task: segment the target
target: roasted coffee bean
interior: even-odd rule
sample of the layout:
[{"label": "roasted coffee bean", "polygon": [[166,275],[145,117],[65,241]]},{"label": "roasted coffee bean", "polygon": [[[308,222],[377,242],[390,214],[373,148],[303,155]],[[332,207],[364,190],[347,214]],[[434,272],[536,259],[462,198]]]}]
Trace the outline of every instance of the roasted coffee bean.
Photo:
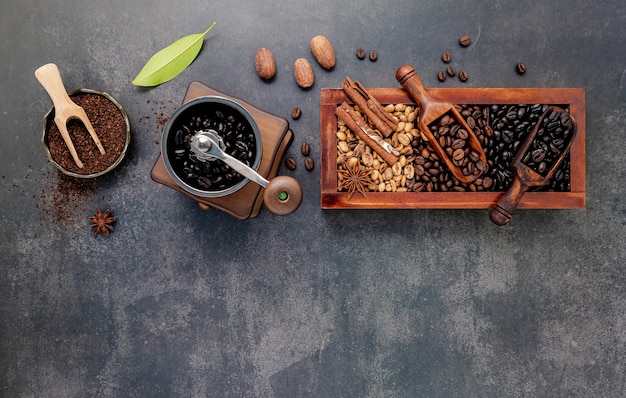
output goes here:
[{"label": "roasted coffee bean", "polygon": [[366,54],[365,50],[362,48],[358,48],[356,52],[356,54],[357,58],[361,60],[365,58]]},{"label": "roasted coffee bean", "polygon": [[530,153],[530,154],[532,158],[533,162],[540,162],[546,157],[546,153],[543,149],[539,148],[540,149],[536,149]]},{"label": "roasted coffee bean", "polygon": [[449,63],[451,60],[451,54],[447,51],[442,54],[442,59],[444,63]]},{"label": "roasted coffee bean", "polygon": [[557,181],[559,181],[563,180],[565,174],[563,170],[561,169],[560,169],[556,171],[554,175],[554,179]]},{"label": "roasted coffee bean", "polygon": [[312,158],[308,157],[304,160],[304,165],[306,170],[310,171],[314,169],[314,162]]},{"label": "roasted coffee bean", "polygon": [[452,66],[450,66],[446,68],[446,72],[448,76],[453,77],[456,75],[456,68]]},{"label": "roasted coffee bean", "polygon": [[468,125],[472,130],[475,129],[476,125],[476,121],[475,121],[474,117],[470,116],[468,117],[467,117],[466,121]]},{"label": "roasted coffee bean", "polygon": [[447,77],[446,72],[442,71],[438,72],[438,80],[441,82],[445,81]]},{"label": "roasted coffee bean", "polygon": [[537,172],[541,174],[542,174],[546,171],[547,165],[544,161],[540,162],[539,163],[537,166]]},{"label": "roasted coffee bean", "polygon": [[465,147],[466,143],[466,140],[462,139],[458,138],[460,139],[454,139],[452,142],[451,147],[454,149],[462,148]]},{"label": "roasted coffee bean", "polygon": [[516,70],[518,74],[522,75],[526,72],[526,68],[527,69],[525,64],[520,62],[516,66]]},{"label": "roasted coffee bean", "polygon": [[310,145],[307,143],[303,143],[301,146],[301,152],[304,156],[308,156],[310,153]]},{"label": "roasted coffee bean", "polygon": [[459,80],[463,82],[466,82],[468,79],[469,77],[467,73],[468,72],[462,71],[460,72],[459,73]]},{"label": "roasted coffee bean", "polygon": [[486,189],[490,189],[493,184],[493,179],[490,177],[484,177],[482,181],[482,186]]},{"label": "roasted coffee bean", "polygon": [[293,108],[291,116],[292,116],[292,119],[297,120],[300,118],[301,114],[301,109],[298,107],[294,107],[296,108]]},{"label": "roasted coffee bean", "polygon": [[464,158],[465,156],[463,149],[459,148],[455,150],[454,151],[452,156],[454,160],[460,160]]},{"label": "roasted coffee bean", "polygon": [[471,37],[468,35],[462,35],[459,40],[459,44],[464,47],[466,47],[470,45],[471,41]]},{"label": "roasted coffee bean", "polygon": [[284,162],[286,167],[291,170],[295,170],[297,166],[297,165],[296,161],[292,158],[291,157],[287,157]]},{"label": "roasted coffee bean", "polygon": [[369,57],[370,61],[375,62],[378,58],[378,54],[376,50],[371,50],[369,54]]}]

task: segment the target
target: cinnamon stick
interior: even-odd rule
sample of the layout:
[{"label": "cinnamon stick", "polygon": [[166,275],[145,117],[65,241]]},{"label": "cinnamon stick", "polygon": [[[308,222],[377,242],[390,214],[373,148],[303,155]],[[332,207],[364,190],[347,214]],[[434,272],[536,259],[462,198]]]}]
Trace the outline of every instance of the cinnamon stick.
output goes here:
[{"label": "cinnamon stick", "polygon": [[378,131],[382,133],[384,137],[390,136],[395,130],[397,126],[397,122],[384,108],[375,98],[371,96],[360,82],[356,81],[353,82],[349,77],[346,77],[342,84],[343,91],[355,104],[359,106],[362,111],[367,117]]},{"label": "cinnamon stick", "polygon": [[[345,102],[341,104],[341,106],[336,108],[335,114],[345,122],[349,129],[353,131],[356,135],[372,148],[376,152],[391,166],[397,162],[399,158],[399,153],[388,143],[383,141],[382,138],[377,135],[375,131],[371,129],[367,123],[351,106]],[[384,146],[388,147],[391,151],[387,151]]]}]

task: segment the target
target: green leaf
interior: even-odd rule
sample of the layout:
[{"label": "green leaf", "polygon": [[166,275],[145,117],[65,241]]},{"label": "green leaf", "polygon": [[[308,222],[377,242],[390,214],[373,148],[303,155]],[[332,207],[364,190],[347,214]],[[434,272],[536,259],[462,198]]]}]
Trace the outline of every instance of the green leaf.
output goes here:
[{"label": "green leaf", "polygon": [[205,35],[215,26],[215,21],[204,33],[188,35],[176,41],[170,45],[164,48],[152,56],[132,82],[133,85],[148,87],[159,85],[172,79],[180,73],[194,61],[201,49]]}]

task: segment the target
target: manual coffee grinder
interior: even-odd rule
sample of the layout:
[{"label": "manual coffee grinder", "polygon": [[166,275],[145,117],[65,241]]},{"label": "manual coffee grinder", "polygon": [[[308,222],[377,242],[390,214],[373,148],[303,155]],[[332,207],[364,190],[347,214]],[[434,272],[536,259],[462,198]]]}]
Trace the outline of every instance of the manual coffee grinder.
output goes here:
[{"label": "manual coffee grinder", "polygon": [[[161,142],[162,150],[151,172],[151,178],[156,182],[176,190],[197,201],[200,207],[204,209],[217,208],[240,220],[257,217],[263,204],[273,213],[279,215],[288,215],[298,208],[302,200],[302,188],[294,178],[285,176],[276,176],[283,158],[293,139],[293,134],[286,119],[271,114],[247,102],[222,93],[199,82],[192,82],[189,86],[180,109],[170,118],[164,132],[164,136]],[[172,149],[167,146],[174,139],[168,137],[168,127],[179,111],[184,109],[186,105],[206,99],[230,106],[244,116],[254,129],[259,156],[254,165],[247,166],[225,153],[225,148],[219,133],[214,130],[206,129],[196,132],[188,141],[190,161],[194,161],[208,169],[210,162],[224,162],[243,175],[246,179],[236,186],[217,192],[203,189],[188,183],[174,164],[174,155],[169,155]]]}]

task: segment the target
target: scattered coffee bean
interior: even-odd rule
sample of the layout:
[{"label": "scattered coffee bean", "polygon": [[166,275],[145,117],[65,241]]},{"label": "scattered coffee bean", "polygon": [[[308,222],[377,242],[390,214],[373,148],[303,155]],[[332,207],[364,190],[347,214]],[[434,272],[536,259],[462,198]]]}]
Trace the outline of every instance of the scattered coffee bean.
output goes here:
[{"label": "scattered coffee bean", "polygon": [[295,170],[297,166],[296,162],[293,158],[289,157],[287,157],[284,162],[287,168],[291,170]]},{"label": "scattered coffee bean", "polygon": [[301,146],[301,152],[304,156],[308,156],[310,153],[310,145],[307,143],[303,143]]},{"label": "scattered coffee bean", "polygon": [[449,63],[451,60],[451,54],[447,51],[442,54],[442,59],[444,63]]},{"label": "scattered coffee bean", "polygon": [[291,116],[292,116],[292,119],[297,120],[300,118],[301,114],[301,109],[298,107],[294,107],[296,108],[293,108]]},{"label": "scattered coffee bean", "polygon": [[304,160],[305,169],[308,171],[312,171],[314,168],[314,162],[312,158],[308,157]]},{"label": "scattered coffee bean", "polygon": [[467,35],[462,35],[459,40],[459,44],[464,47],[466,47],[470,45],[471,41],[471,37]]},{"label": "scattered coffee bean", "polygon": [[361,60],[365,58],[366,54],[365,50],[362,48],[358,48],[356,52],[356,54],[357,58]]},{"label": "scattered coffee bean", "polygon": [[450,77],[454,77],[456,75],[456,71],[455,67],[451,66],[450,66],[446,68],[446,72]]},{"label": "scattered coffee bean", "polygon": [[438,80],[442,82],[446,80],[447,77],[446,72],[442,71],[441,70],[438,74]]},{"label": "scattered coffee bean", "polygon": [[369,54],[369,57],[370,61],[375,62],[377,60],[378,56],[378,54],[376,50],[371,50]]},{"label": "scattered coffee bean", "polygon": [[465,82],[468,80],[468,76],[467,72],[463,71],[460,71],[462,72],[459,72],[459,77],[460,81]]},{"label": "scattered coffee bean", "polygon": [[516,66],[516,70],[518,74],[523,75],[526,71],[526,65],[523,63],[518,63]]}]

